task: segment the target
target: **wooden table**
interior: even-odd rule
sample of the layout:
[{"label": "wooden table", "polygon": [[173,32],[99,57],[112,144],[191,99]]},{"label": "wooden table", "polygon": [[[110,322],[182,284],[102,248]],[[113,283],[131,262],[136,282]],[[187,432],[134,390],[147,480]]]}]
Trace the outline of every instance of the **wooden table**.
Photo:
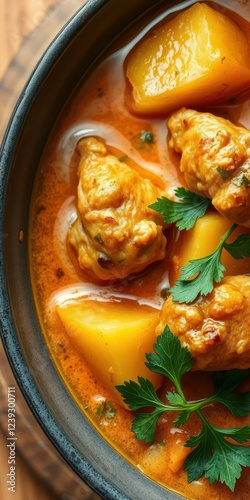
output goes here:
[{"label": "wooden table", "polygon": [[60,29],[87,0],[0,0],[0,111],[1,115],[0,124],[0,144],[11,113],[17,98],[21,92],[30,74],[41,56]]},{"label": "wooden table", "polygon": [[45,18],[49,11],[49,9],[59,3],[58,0],[1,0],[0,5],[0,44],[1,48],[0,65],[0,79],[2,78],[10,62],[17,54],[24,39],[30,36],[31,34]]},{"label": "wooden table", "polygon": [[[55,500],[70,498],[76,500],[96,500],[100,498],[80,481],[57,454],[39,427],[24,400],[13,377],[0,341],[0,490],[0,500],[13,500]],[[17,98],[34,66],[50,41],[65,23],[87,0],[0,0],[0,142]],[[10,465],[8,461],[10,454],[7,445],[7,390],[9,386],[15,386],[17,418],[16,429],[18,445],[15,456],[16,477],[15,486],[15,493],[8,491],[9,484],[7,475],[10,471]],[[61,491],[61,486],[65,481],[65,490]]]}]

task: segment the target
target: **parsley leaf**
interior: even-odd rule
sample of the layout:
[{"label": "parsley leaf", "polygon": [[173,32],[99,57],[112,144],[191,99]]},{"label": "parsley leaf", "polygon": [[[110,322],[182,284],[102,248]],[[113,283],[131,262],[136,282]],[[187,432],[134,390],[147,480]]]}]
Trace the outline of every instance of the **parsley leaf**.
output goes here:
[{"label": "parsley leaf", "polygon": [[181,303],[185,302],[186,303],[192,302],[196,299],[198,295],[208,295],[213,289],[214,281],[220,282],[226,267],[220,263],[220,258],[223,246],[221,244],[213,253],[203,258],[192,260],[190,260],[188,265],[182,267],[180,279],[175,281],[175,285],[169,290],[172,295],[172,299]]},{"label": "parsley leaf", "polygon": [[224,248],[237,260],[241,259],[245,257],[250,257],[250,234],[245,233],[240,235],[239,235],[234,242],[230,243],[228,243],[224,242]]},{"label": "parsley leaf", "polygon": [[137,410],[144,407],[153,406],[156,408],[164,410],[165,406],[158,398],[155,392],[154,386],[149,380],[142,377],[138,377],[138,382],[132,381],[124,382],[124,385],[120,385],[116,386],[116,387],[121,394],[123,398],[125,403],[129,405],[132,410]]},{"label": "parsley leaf", "polygon": [[214,393],[210,400],[217,401],[222,403],[227,406],[231,413],[237,417],[245,417],[250,410],[250,392],[242,393],[236,393],[232,392],[247,378],[250,377],[250,369],[242,370],[233,369],[228,371],[215,372],[213,375]]},{"label": "parsley leaf", "polygon": [[125,382],[124,385],[120,385],[116,386],[117,389],[123,397],[125,403],[133,410],[137,410],[143,408],[154,407],[154,412],[150,413],[137,413],[133,421],[132,429],[138,440],[144,440],[146,444],[153,441],[155,435],[157,422],[161,415],[167,411],[172,411],[173,407],[170,405],[166,405],[161,402],[157,396],[152,382],[142,377],[138,377],[138,383],[131,381]]},{"label": "parsley leaf", "polygon": [[[246,442],[250,437],[250,426],[245,426],[241,428],[221,429],[211,424],[204,416],[202,416],[203,424],[203,430],[196,436],[191,437],[186,441],[186,446],[195,448],[185,460],[184,468],[188,473],[188,481],[191,482],[198,479],[204,474],[211,484],[218,480],[222,483],[225,483],[233,492],[235,487],[236,481],[241,476],[241,466],[250,466],[250,448],[229,442],[227,438],[231,438],[235,441],[241,443]],[[197,467],[194,466],[198,462]]]},{"label": "parsley leaf", "polygon": [[190,352],[187,347],[180,349],[180,342],[178,337],[173,336],[168,326],[166,324],[162,336],[158,336],[154,348],[155,354],[151,353],[146,354],[147,362],[144,364],[153,372],[164,375],[172,381],[178,389],[180,395],[182,392],[180,382],[183,375],[191,369],[192,364],[192,360]]},{"label": "parsley leaf", "polygon": [[214,402],[218,402],[226,406],[233,415],[243,417],[250,409],[250,392],[234,392],[238,387],[250,374],[250,370],[236,370],[217,372],[213,375],[214,392],[208,397],[197,401],[187,401],[182,388],[182,376],[190,370],[192,366],[191,356],[187,348],[181,346],[179,338],[173,335],[167,324],[162,334],[158,337],[154,347],[154,353],[146,353],[146,365],[151,371],[162,374],[169,378],[175,386],[176,392],[167,392],[166,397],[167,403],[163,403],[157,395],[153,385],[149,380],[138,376],[138,383],[134,381],[126,381],[123,385],[115,386],[123,397],[126,404],[133,410],[145,409],[143,413],[136,413],[132,423],[132,430],[138,440],[142,440],[146,443],[151,443],[155,437],[158,420],[162,414],[169,411],[179,413],[173,424],[179,427],[185,423],[194,411],[201,420],[202,428],[197,435],[189,437],[185,444],[193,449],[185,460],[184,467],[188,474],[188,481],[194,481],[204,475],[212,484],[217,481],[224,483],[234,492],[236,480],[240,477],[242,468],[250,466],[250,448],[236,443],[244,443],[250,439],[250,425],[226,429],[215,427],[203,414],[202,408]]},{"label": "parsley leaf", "polygon": [[157,201],[150,205],[149,207],[162,215],[165,223],[176,223],[177,228],[181,230],[188,230],[193,227],[197,219],[203,216],[211,203],[209,199],[194,193],[182,187],[175,188],[175,193],[181,202],[171,200],[165,197],[157,198]]},{"label": "parsley leaf", "polygon": [[[169,293],[172,293],[173,300],[182,303],[188,303],[192,302],[200,295],[207,295],[214,289],[214,282],[219,283],[224,276],[225,267],[221,262],[221,254],[224,247],[233,257],[238,260],[246,257],[250,257],[250,235],[246,233],[238,236],[234,242],[228,243],[226,241],[237,226],[235,223],[220,239],[220,241],[214,252],[202,258],[198,259],[190,260],[189,263],[181,268],[181,272],[180,279],[175,282],[174,286],[169,289]],[[203,216],[211,203],[211,200],[196,194],[182,187],[175,188],[175,193],[181,202],[174,201],[165,197],[159,198],[152,204],[148,206],[163,216],[164,222],[169,224],[174,223],[179,230],[188,230],[193,227],[197,219]]]},{"label": "parsley leaf", "polygon": [[213,381],[214,387],[216,390],[225,392],[231,390],[231,391],[235,389],[250,376],[250,369],[243,370],[235,369],[231,369],[233,370],[220,371],[214,372],[213,377]]},{"label": "parsley leaf", "polygon": [[226,241],[238,225],[234,224],[229,229],[220,239],[220,241],[216,249],[211,254],[199,259],[190,260],[189,263],[181,268],[181,272],[180,279],[175,281],[175,284],[169,291],[172,295],[173,300],[181,303],[185,302],[188,303],[193,302],[200,294],[205,296],[213,290],[214,282],[219,283],[224,275],[225,267],[221,262],[221,254],[224,247],[234,258],[239,259],[250,256],[250,234],[241,234],[233,243],[226,243]]},{"label": "parsley leaf", "polygon": [[154,439],[157,423],[159,419],[163,412],[155,410],[154,412],[150,413],[140,413],[136,415],[132,423],[132,430],[135,434],[137,440],[143,440],[147,444],[151,443]]}]

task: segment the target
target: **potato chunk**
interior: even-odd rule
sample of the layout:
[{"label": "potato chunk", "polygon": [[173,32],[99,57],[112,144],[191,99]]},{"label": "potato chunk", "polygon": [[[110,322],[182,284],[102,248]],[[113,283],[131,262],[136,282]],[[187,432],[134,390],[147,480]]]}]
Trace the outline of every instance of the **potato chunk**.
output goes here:
[{"label": "potato chunk", "polygon": [[[170,271],[170,277],[171,287],[174,283],[174,281],[180,277],[180,268],[188,264],[190,260],[198,259],[207,256],[217,248],[221,238],[232,225],[232,223],[220,214],[215,212],[211,212],[198,219],[192,229],[188,231],[182,231],[175,248],[172,258],[172,267]],[[226,268],[224,276],[232,276],[250,273],[250,258],[245,258],[238,260],[234,259],[225,249],[222,250],[221,261]],[[241,234],[250,232],[250,230],[243,227],[238,226],[229,238],[228,242],[232,242]]]},{"label": "potato chunk", "polygon": [[145,353],[153,350],[153,345],[156,340],[155,328],[159,321],[159,311],[146,305],[140,305],[134,300],[125,300],[121,302],[104,302],[89,300],[57,306],[57,312],[73,345],[89,366],[98,380],[111,392],[119,402],[123,404],[123,400],[115,388],[116,385],[122,384],[126,381],[131,380],[137,381],[137,376],[143,376],[151,380],[157,389],[160,385],[162,380],[161,376],[152,373],[145,365]]},{"label": "potato chunk", "polygon": [[133,96],[132,109],[139,114],[156,113],[166,114],[182,106],[198,106],[227,99],[247,87],[250,81],[250,48],[245,35],[239,26],[228,17],[202,3],[196,3],[188,9],[182,12],[173,19],[150,32],[128,55],[126,66],[126,75],[132,86]]}]

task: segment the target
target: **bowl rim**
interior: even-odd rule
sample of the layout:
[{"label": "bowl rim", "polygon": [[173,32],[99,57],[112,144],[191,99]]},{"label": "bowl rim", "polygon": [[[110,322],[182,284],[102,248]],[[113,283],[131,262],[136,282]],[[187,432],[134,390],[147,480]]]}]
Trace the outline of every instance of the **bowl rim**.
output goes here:
[{"label": "bowl rim", "polygon": [[[97,493],[105,499],[116,500],[125,500],[132,499],[122,492],[117,485],[112,484],[91,464],[87,462],[79,451],[63,433],[59,425],[47,407],[39,391],[25,359],[21,346],[16,334],[16,327],[11,308],[7,282],[5,276],[4,251],[4,241],[7,236],[4,232],[4,227],[3,223],[6,195],[8,184],[9,170],[14,158],[15,152],[14,146],[18,139],[33,102],[40,87],[42,80],[46,78],[51,68],[82,27],[92,19],[103,8],[116,0],[88,0],[88,2],[75,13],[54,39],[35,67],[15,106],[3,139],[0,155],[0,228],[2,235],[0,246],[0,329],[3,346],[18,385],[25,399],[43,430],[57,450],[76,473]],[[183,498],[177,494],[165,489],[131,468],[119,454],[115,459],[120,466],[134,472],[135,482],[138,474],[142,476],[145,489],[142,496],[133,497],[134,500],[144,499],[146,490],[151,500]],[[137,1],[143,8],[143,2]],[[153,5],[153,0],[146,2]]]}]

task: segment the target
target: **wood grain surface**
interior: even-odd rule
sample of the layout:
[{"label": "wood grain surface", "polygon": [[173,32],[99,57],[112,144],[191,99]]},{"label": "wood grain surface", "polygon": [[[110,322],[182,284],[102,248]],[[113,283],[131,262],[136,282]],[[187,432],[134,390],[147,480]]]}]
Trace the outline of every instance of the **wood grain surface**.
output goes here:
[{"label": "wood grain surface", "polygon": [[56,5],[60,4],[60,0],[1,0],[0,5],[0,44],[1,48],[0,55],[0,79],[2,78],[10,62],[17,54],[24,39],[28,38],[34,30],[35,30],[48,14],[49,10],[56,7]]},{"label": "wood grain surface", "polygon": [[0,0],[0,111],[1,115],[0,124],[0,143],[1,143],[6,127],[17,99],[21,92],[30,74],[49,44],[64,25],[87,0]]},{"label": "wood grain surface", "polygon": [[[1,342],[0,343],[0,500],[37,500],[97,500],[101,498],[91,491],[68,467],[54,449],[36,422],[19,390],[8,364]],[[69,18],[84,4],[87,0],[0,0],[0,142],[15,103],[25,83],[37,62],[49,43]],[[8,437],[7,415],[8,401],[7,391],[9,386],[15,386],[16,408],[16,441],[17,445],[15,451],[15,486],[14,491],[9,489],[10,459],[10,451]]]}]

